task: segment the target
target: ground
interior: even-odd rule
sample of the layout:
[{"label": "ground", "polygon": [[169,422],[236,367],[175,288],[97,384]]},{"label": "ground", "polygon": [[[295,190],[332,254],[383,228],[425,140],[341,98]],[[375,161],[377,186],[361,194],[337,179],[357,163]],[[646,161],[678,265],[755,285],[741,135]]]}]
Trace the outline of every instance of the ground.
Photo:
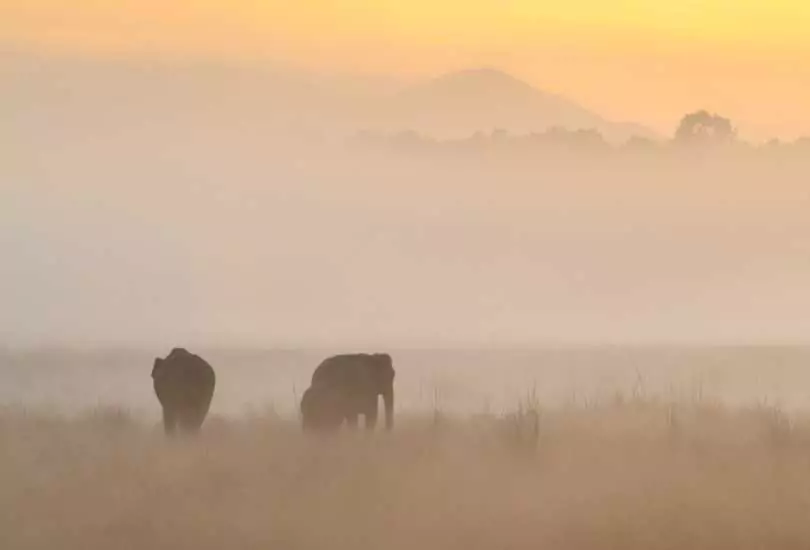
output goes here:
[{"label": "ground", "polygon": [[546,410],[527,402],[509,414],[454,419],[437,412],[424,418],[401,414],[394,432],[313,437],[302,434],[296,420],[267,416],[232,419],[210,417],[199,439],[166,440],[158,426],[131,417],[122,411],[97,411],[78,418],[63,418],[6,410],[0,416],[0,548],[53,550],[164,549],[402,550],[639,549],[729,550],[810,548],[810,524],[805,520],[810,500],[810,425],[769,406],[735,410],[708,403],[666,403],[634,397]]}]

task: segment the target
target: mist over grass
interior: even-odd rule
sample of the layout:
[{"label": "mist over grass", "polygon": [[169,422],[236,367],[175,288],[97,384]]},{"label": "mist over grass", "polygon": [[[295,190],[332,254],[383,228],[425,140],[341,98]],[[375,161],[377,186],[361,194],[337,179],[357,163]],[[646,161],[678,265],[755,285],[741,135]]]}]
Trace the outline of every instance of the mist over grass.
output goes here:
[{"label": "mist over grass", "polygon": [[810,494],[810,417],[790,416],[769,405],[732,409],[696,398],[675,402],[630,393],[546,410],[529,395],[503,415],[451,416],[438,409],[427,415],[402,414],[393,433],[344,433],[322,438],[304,436],[294,418],[268,413],[233,419],[211,416],[198,439],[165,440],[158,425],[139,420],[118,409],[100,409],[72,419],[8,409],[0,412],[0,542],[5,549],[243,549],[262,548],[354,550],[386,548],[465,549],[522,548],[649,550],[800,549],[810,546],[810,530],[805,517]]}]

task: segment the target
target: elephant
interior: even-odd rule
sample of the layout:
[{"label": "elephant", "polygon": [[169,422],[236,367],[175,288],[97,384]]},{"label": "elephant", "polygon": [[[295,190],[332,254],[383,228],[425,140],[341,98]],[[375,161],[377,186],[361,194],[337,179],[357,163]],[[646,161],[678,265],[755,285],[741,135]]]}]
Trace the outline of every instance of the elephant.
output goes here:
[{"label": "elephant", "polygon": [[196,434],[200,429],[208,413],[213,396],[216,382],[215,370],[205,360],[183,348],[174,348],[165,359],[155,358],[152,373],[154,390],[162,408],[164,433],[168,436],[172,436],[179,430],[187,434]]},{"label": "elephant", "polygon": [[385,410],[386,430],[393,429],[394,413],[394,392],[393,385],[395,373],[391,356],[386,353],[377,353],[371,354],[358,353],[336,355],[329,357],[320,363],[313,373],[310,387],[302,397],[301,408],[303,424],[305,429],[333,430],[338,428],[344,420],[349,428],[357,428],[359,414],[364,416],[366,430],[373,430],[376,426],[378,411],[378,396],[383,396]]}]

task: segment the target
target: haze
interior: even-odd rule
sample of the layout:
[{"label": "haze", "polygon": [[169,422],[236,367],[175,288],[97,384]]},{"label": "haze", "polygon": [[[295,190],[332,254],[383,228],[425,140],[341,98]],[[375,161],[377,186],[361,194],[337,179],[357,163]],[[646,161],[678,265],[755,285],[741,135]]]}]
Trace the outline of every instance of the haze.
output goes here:
[{"label": "haze", "polygon": [[[804,550],[808,549],[810,360],[810,4],[796,0],[453,1],[223,0],[0,0],[0,548],[38,550],[282,548],[286,549],[597,550]],[[360,411],[369,420],[380,392],[397,417],[380,416],[376,432],[349,429]],[[199,433],[172,432],[171,420],[190,408],[202,423]],[[198,380],[182,346],[211,365]],[[390,355],[327,360],[331,355],[358,352]]]},{"label": "haze", "polygon": [[[801,92],[810,86],[809,8],[798,2],[613,3],[569,2],[555,9],[526,2],[366,4],[311,2],[294,6],[249,2],[69,4],[36,0],[0,6],[0,58],[1,230],[0,340],[6,343],[173,344],[178,341],[232,344],[449,345],[505,345],[556,342],[805,342],[808,332],[808,164],[800,150],[767,153],[763,140],[778,137],[783,145],[810,131],[810,109]],[[554,128],[595,129],[616,148],[605,154],[577,148],[562,155],[514,146],[459,155],[440,152],[441,140],[422,153],[358,145],[353,136],[415,131],[432,140],[460,139],[501,129],[516,138]],[[746,144],[724,153],[659,155],[622,146],[641,135],[668,149],[680,117],[702,107],[730,118]]]}]

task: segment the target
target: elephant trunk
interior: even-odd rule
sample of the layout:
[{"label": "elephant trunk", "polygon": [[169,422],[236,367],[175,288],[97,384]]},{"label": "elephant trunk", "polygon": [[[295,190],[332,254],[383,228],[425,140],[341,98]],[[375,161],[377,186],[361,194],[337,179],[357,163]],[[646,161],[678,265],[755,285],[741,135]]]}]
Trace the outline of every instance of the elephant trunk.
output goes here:
[{"label": "elephant trunk", "polygon": [[383,393],[383,398],[385,410],[385,422],[386,430],[390,430],[393,428],[394,418],[394,392],[392,388]]}]

